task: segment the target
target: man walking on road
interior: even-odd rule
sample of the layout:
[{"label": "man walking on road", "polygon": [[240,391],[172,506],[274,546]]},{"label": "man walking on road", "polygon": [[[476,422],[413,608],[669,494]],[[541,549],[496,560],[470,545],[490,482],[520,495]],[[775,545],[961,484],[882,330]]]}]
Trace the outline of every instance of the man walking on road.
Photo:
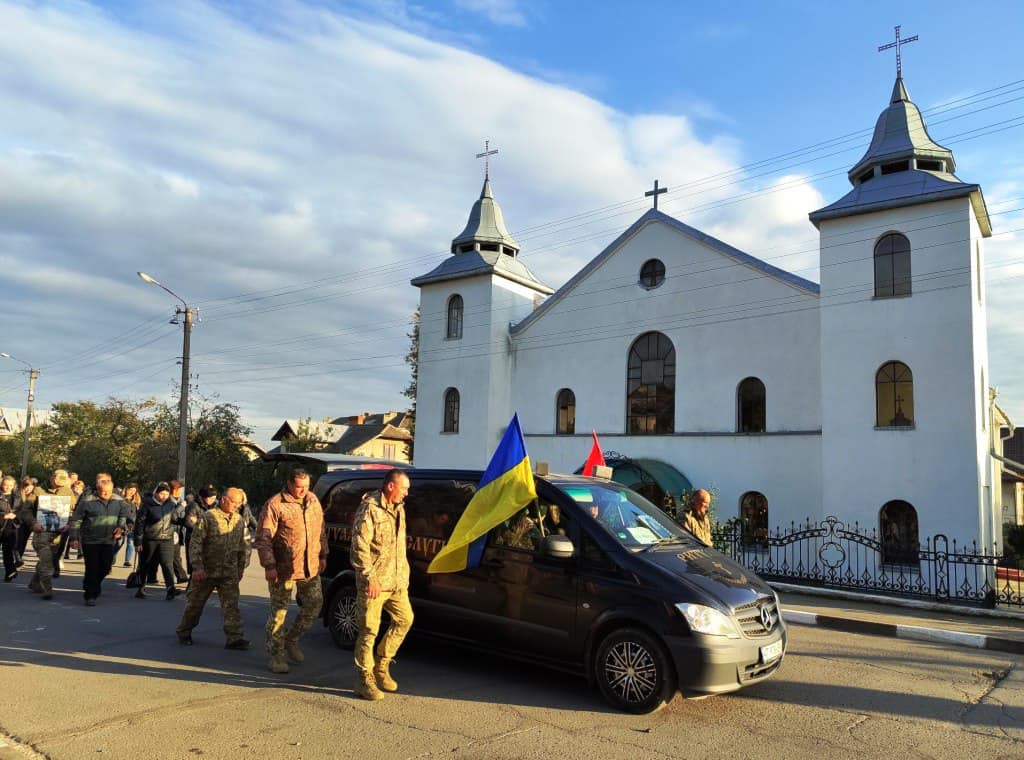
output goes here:
[{"label": "man walking on road", "polygon": [[114,494],[112,477],[106,473],[97,474],[95,492],[81,497],[70,520],[71,546],[80,545],[84,556],[85,566],[83,584],[85,605],[94,607],[101,592],[102,581],[110,572],[113,561],[115,543],[119,540],[125,529],[129,512],[128,504],[119,496]]},{"label": "man walking on road", "polygon": [[[305,659],[297,641],[319,616],[323,601],[320,574],[325,568],[328,549],[322,508],[316,496],[309,491],[310,476],[304,469],[295,469],[284,490],[267,501],[261,513],[255,546],[269,586],[271,610],[266,629],[267,645],[270,656],[268,667],[274,673],[289,673],[288,661],[300,664]],[[285,629],[285,621],[293,590],[301,608],[291,627]]]},{"label": "man walking on road", "polygon": [[249,552],[245,523],[238,512],[245,498],[239,488],[228,488],[220,498],[219,507],[210,509],[202,513],[192,531],[189,550],[192,566],[192,574],[185,608],[177,633],[179,643],[189,645],[193,644],[191,633],[200,620],[205,604],[212,592],[216,589],[220,602],[224,629],[227,639],[225,648],[235,650],[247,650],[251,643],[245,639],[239,605],[239,583],[247,563]]},{"label": "man walking on road", "polygon": [[[38,504],[36,513],[25,507],[21,513],[21,523],[30,525],[33,535],[32,545],[37,557],[35,572],[27,587],[34,593],[41,593],[44,600],[52,600],[52,580],[54,576],[55,550],[55,541],[59,540],[59,535],[67,529],[54,530],[52,525],[46,523],[50,515],[42,515],[47,519],[39,521]],[[73,503],[75,497],[68,484],[68,475],[66,471],[58,469],[53,472],[46,488],[39,491],[36,499],[45,495],[66,497],[68,504]]]},{"label": "man walking on road", "polygon": [[[358,631],[354,652],[356,675],[355,693],[364,699],[378,700],[383,697],[381,690],[395,692],[399,686],[390,675],[389,666],[412,625],[413,613],[408,597],[409,567],[406,552],[406,518],[403,504],[410,485],[408,475],[394,468],[385,475],[382,490],[364,495],[353,522],[351,550],[351,563],[356,574],[357,596],[356,624]],[[388,630],[376,650],[376,664],[374,660],[373,646],[380,627],[382,611],[386,611],[391,619]]]}]

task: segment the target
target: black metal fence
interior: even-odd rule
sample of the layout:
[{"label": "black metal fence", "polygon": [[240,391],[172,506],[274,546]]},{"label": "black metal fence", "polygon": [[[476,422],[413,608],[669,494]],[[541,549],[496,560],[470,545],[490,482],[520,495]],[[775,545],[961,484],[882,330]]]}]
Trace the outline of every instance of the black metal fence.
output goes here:
[{"label": "black metal fence", "polygon": [[765,579],[797,584],[988,607],[1003,606],[1024,608],[1024,572],[1000,566],[1002,557],[994,552],[979,551],[976,544],[960,545],[939,534],[917,545],[917,552],[882,541],[875,531],[847,525],[834,516],[815,523],[810,521],[767,532],[745,533],[741,521],[732,521],[713,527],[714,547]]}]

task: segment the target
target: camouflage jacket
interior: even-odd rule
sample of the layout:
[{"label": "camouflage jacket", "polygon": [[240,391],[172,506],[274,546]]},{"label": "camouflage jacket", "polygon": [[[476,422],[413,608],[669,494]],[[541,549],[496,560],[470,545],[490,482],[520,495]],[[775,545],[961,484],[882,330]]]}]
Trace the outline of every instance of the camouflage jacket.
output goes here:
[{"label": "camouflage jacket", "polygon": [[381,492],[377,491],[365,494],[354,518],[350,553],[351,563],[356,574],[357,587],[364,590],[370,581],[375,581],[383,592],[408,589],[409,582],[409,566],[406,554],[406,519],[403,504],[386,505]]},{"label": "camouflage jacket", "polygon": [[248,532],[244,521],[238,513],[229,514],[217,506],[202,513],[192,531],[189,547],[189,553],[194,570],[204,570],[210,578],[239,578],[248,562],[250,551],[248,543]]},{"label": "camouflage jacket", "polygon": [[702,518],[697,517],[693,512],[687,511],[684,516],[682,526],[707,546],[712,546],[712,540],[710,518],[706,515]]},{"label": "camouflage jacket", "polygon": [[301,502],[284,490],[267,501],[260,515],[258,532],[255,543],[261,565],[266,569],[276,568],[279,581],[308,579],[318,576],[320,561],[326,561],[328,550],[323,512],[320,502],[314,494],[308,492]]}]

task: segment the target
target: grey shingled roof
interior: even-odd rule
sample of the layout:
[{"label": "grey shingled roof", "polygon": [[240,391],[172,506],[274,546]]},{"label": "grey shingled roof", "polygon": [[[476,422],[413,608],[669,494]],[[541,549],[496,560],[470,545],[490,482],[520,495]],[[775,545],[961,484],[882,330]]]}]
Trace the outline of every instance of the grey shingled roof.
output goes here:
[{"label": "grey shingled roof", "polygon": [[376,425],[365,425],[350,426],[341,438],[329,447],[329,451],[336,453],[348,454],[369,442],[378,438],[407,441],[412,437],[408,430],[396,427],[390,424]]},{"label": "grey shingled roof", "polygon": [[466,243],[484,242],[501,244],[514,249],[518,252],[519,246],[506,229],[501,209],[493,196],[488,178],[486,178],[479,198],[472,207],[468,221],[463,231],[452,241],[451,252],[456,253],[459,246]]},{"label": "grey shingled roof", "polygon": [[569,293],[593,271],[612,255],[629,239],[639,232],[642,227],[655,222],[663,223],[686,236],[698,241],[741,264],[748,266],[811,295],[818,296],[820,289],[818,284],[781,269],[759,259],[655,209],[650,209],[570,279],[552,296],[546,300],[524,319],[510,328],[513,334],[520,332],[539,318]]},{"label": "grey shingled roof", "polygon": [[486,274],[494,274],[526,286],[546,295],[553,293],[553,289],[543,283],[518,259],[503,253],[487,251],[474,251],[450,255],[442,263],[426,274],[411,280],[411,284],[417,287],[433,283],[471,277]]}]

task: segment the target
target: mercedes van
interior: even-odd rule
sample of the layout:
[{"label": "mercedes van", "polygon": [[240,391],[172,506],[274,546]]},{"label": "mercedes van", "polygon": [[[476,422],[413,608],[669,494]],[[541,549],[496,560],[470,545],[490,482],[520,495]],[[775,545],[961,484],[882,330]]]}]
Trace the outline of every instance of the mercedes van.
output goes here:
[{"label": "mercedes van", "polygon": [[[473,495],[482,471],[406,469],[411,486],[405,503],[408,556],[411,570],[410,597],[415,614],[414,633],[586,676],[612,707],[645,714],[669,701],[678,689],[689,695],[729,692],[767,679],[780,668],[785,654],[787,634],[775,592],[755,575],[699,541],[643,497],[619,483],[575,475],[535,475],[537,500],[491,531],[479,566],[457,573],[427,574],[427,565],[447,540]],[[324,508],[330,552],[324,583],[324,622],[337,645],[352,649],[355,637],[356,592],[349,557],[352,521],[363,494],[381,488],[382,472],[350,470],[325,473],[314,488]]]}]

